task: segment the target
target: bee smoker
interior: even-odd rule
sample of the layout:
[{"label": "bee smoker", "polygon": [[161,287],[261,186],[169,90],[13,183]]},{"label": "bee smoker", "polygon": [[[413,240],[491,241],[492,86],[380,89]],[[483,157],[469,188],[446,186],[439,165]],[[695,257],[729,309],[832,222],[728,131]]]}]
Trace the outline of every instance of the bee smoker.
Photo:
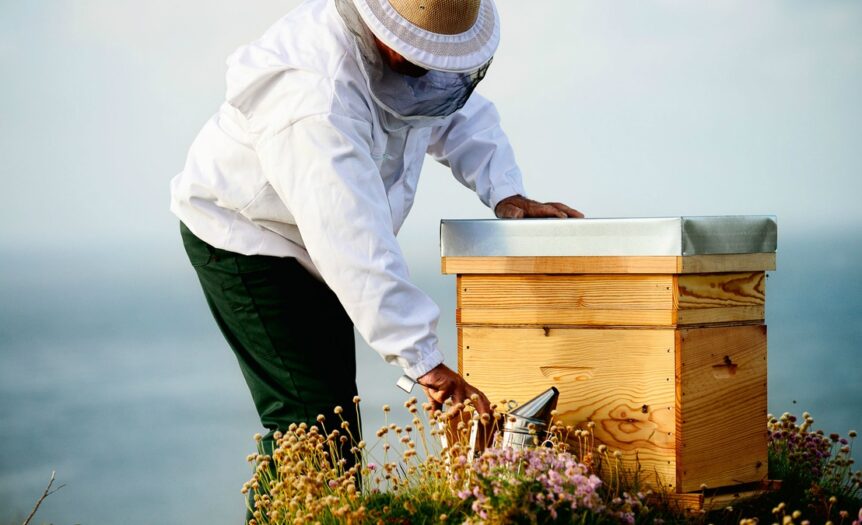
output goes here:
[{"label": "bee smoker", "polygon": [[[559,391],[556,387],[552,387],[517,408],[510,404],[510,412],[502,414],[504,425],[502,431],[502,448],[526,449],[534,447],[536,439],[540,445],[546,438],[551,421],[551,413],[556,407],[559,395]],[[469,438],[468,459],[472,459],[475,454],[480,452],[486,447],[483,439],[476,440],[480,434],[479,421],[474,421]],[[446,425],[440,422],[442,448],[448,448]]]},{"label": "bee smoker", "polygon": [[544,441],[551,423],[551,413],[556,407],[560,391],[554,386],[520,406],[503,415],[504,419],[504,425],[502,433],[502,448],[526,449],[535,446],[537,439],[539,444]]}]

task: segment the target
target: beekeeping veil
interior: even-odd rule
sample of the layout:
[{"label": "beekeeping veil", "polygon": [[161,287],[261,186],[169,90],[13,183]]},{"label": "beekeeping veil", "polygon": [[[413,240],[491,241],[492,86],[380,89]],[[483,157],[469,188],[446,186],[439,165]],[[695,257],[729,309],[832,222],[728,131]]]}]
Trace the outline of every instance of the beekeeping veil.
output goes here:
[{"label": "beekeeping veil", "polygon": [[[358,57],[372,97],[385,111],[398,119],[414,124],[419,124],[448,116],[463,107],[475,87],[484,76],[499,41],[499,19],[492,0],[335,0],[339,12],[356,43]],[[429,71],[423,75],[414,77],[395,72],[385,63],[374,41],[375,36],[384,44],[412,63]]]}]

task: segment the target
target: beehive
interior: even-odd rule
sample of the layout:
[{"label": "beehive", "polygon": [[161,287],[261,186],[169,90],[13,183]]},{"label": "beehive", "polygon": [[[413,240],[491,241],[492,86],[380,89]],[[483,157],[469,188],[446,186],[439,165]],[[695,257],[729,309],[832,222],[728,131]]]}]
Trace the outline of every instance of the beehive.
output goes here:
[{"label": "beehive", "polygon": [[560,391],[558,414],[567,424],[595,423],[595,438],[622,453],[627,467],[640,466],[640,477],[647,485],[668,487],[680,493],[698,491],[703,483],[712,488],[734,486],[764,480],[767,474],[767,338],[764,320],[766,271],[775,269],[776,221],[769,216],[630,219],[442,221],[441,230],[442,271],[457,276],[458,370],[493,401],[510,398],[521,403],[554,384]]}]

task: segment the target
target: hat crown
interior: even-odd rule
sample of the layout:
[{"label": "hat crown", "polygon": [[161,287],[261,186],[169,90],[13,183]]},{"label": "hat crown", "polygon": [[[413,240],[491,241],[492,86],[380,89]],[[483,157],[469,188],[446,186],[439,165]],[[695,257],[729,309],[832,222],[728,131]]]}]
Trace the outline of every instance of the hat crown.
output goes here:
[{"label": "hat crown", "polygon": [[416,26],[427,31],[439,34],[451,35],[466,32],[474,25],[478,17],[481,0],[388,0],[389,4],[404,18]]}]

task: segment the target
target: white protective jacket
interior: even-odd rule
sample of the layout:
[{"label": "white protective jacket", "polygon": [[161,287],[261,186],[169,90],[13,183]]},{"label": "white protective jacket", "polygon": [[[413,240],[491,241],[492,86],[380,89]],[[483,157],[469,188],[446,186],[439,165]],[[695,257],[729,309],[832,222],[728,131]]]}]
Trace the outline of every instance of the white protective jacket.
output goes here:
[{"label": "white protective jacket", "polygon": [[171,182],[171,209],[199,238],[218,248],[243,254],[294,257],[307,269],[324,280],[336,294],[361,336],[388,362],[401,366],[414,380],[443,361],[435,332],[440,310],[429,297],[409,281],[407,267],[395,237],[411,207],[425,153],[451,168],[455,177],[492,209],[505,197],[524,193],[520,172],[494,106],[476,93],[453,115],[421,124],[398,121],[374,104],[360,66],[357,49],[331,0],[308,0],[279,21],[258,40],[239,48],[228,59],[226,102],[204,126],[190,148],[185,167]]}]

